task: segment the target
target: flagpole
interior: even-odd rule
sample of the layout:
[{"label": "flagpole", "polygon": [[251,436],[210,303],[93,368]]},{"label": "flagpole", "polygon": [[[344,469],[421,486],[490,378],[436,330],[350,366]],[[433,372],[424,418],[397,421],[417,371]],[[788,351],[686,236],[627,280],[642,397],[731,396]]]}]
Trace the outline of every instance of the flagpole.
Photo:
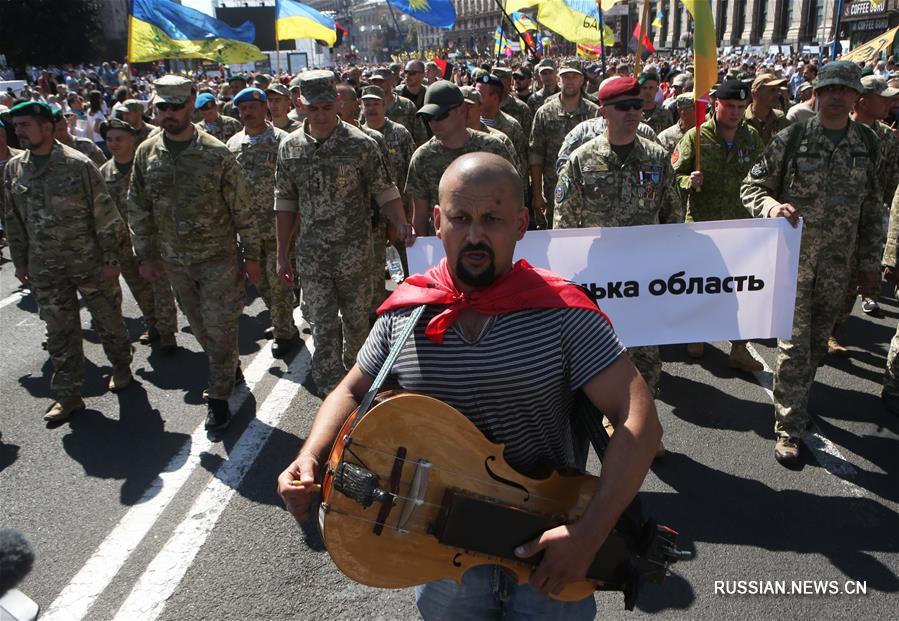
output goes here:
[{"label": "flagpole", "polygon": [[605,52],[604,35],[605,28],[604,19],[604,15],[601,3],[601,0],[596,1],[599,16],[600,26],[601,59],[602,72],[604,78],[608,75],[607,72]]},{"label": "flagpole", "polygon": [[[641,71],[642,59],[643,36],[639,36],[637,40],[636,56],[635,61],[634,78],[638,78]],[[643,0],[642,17],[639,26],[641,35],[649,36],[646,32],[646,22],[648,18],[649,6],[649,0]]]},{"label": "flagpole", "polygon": [[505,12],[505,8],[500,0],[495,0],[495,3],[501,11],[504,17],[512,26],[518,36],[520,41],[524,42],[526,48],[536,57],[537,55],[536,50],[530,45],[522,34],[518,29],[516,25],[509,14]]},{"label": "flagpole", "polygon": [[281,70],[280,63],[280,50],[279,43],[280,41],[278,27],[278,18],[279,0],[276,0],[275,5],[275,37],[276,59],[276,75],[280,75]]}]

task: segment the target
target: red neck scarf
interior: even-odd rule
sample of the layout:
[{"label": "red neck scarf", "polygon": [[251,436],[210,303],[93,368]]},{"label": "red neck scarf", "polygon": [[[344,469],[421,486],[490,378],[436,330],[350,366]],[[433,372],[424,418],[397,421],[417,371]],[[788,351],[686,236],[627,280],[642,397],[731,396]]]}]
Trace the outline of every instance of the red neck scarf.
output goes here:
[{"label": "red neck scarf", "polygon": [[584,291],[564,278],[550,271],[532,267],[523,259],[516,262],[511,270],[488,287],[465,293],[457,289],[444,258],[438,265],[429,269],[424,275],[418,274],[410,276],[399,286],[377,310],[379,315],[395,309],[417,306],[424,304],[445,306],[445,310],[430,320],[424,334],[432,341],[441,345],[445,333],[453,324],[464,309],[469,308],[486,315],[496,315],[524,310],[548,308],[578,308],[598,312],[608,319]]}]

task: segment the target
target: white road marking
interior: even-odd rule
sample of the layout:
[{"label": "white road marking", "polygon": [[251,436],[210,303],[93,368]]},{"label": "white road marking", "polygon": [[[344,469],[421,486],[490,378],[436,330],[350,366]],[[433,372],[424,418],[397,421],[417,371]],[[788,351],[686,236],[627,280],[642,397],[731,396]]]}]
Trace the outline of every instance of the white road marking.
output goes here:
[{"label": "white road marking", "polygon": [[[867,495],[865,491],[846,479],[853,478],[858,474],[857,470],[830,440],[825,437],[818,426],[813,422],[807,431],[803,433],[803,440],[809,450],[811,450],[819,464],[826,470],[841,481],[854,496],[863,497]],[[773,370],[751,344],[747,344],[747,348],[751,355],[763,365],[763,370],[754,374],[760,386],[768,395],[773,403]]]},{"label": "white road marking", "polygon": [[197,499],[165,545],[148,566],[114,617],[114,621],[152,621],[160,615],[168,600],[175,591],[250,468],[301,387],[300,383],[309,371],[312,349],[311,338],[307,343],[308,351],[296,356],[285,373],[259,408],[256,415],[231,451],[227,460],[222,463],[207,486]]},{"label": "white road marking", "polygon": [[[201,423],[192,433],[191,437],[172,458],[151,486],[129,510],[79,571],[57,597],[42,617],[42,621],[78,621],[84,617],[97,599],[113,580],[127,560],[200,463],[201,454],[208,451],[213,442]],[[263,379],[274,362],[269,341],[257,354],[244,372],[245,384],[238,387],[229,400],[230,411],[237,412],[259,381]],[[295,315],[298,326],[302,323],[298,309]]]},{"label": "white road marking", "polygon": [[30,290],[24,289],[26,290],[20,290],[0,300],[0,309],[6,306],[17,302],[31,294]]}]

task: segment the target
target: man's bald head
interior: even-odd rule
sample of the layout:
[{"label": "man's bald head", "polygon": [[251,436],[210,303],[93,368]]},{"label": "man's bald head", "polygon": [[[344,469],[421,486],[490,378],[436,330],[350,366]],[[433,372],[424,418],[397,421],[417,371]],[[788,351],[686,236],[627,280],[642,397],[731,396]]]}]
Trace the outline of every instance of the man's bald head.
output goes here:
[{"label": "man's bald head", "polygon": [[528,212],[524,205],[522,180],[511,163],[499,156],[483,152],[475,152],[458,157],[444,172],[439,185],[439,203],[433,214],[437,234],[443,243],[448,265],[457,284],[463,291],[488,286],[511,269],[516,244],[525,234],[528,224]]},{"label": "man's bald head", "polygon": [[[440,204],[445,204],[445,192],[454,190],[461,187],[473,188],[478,187],[495,187],[501,190],[500,194],[506,194],[512,197],[523,197],[523,189],[521,177],[512,164],[507,160],[495,154],[484,152],[475,152],[462,155],[451,163],[441,178],[438,189],[438,199]],[[525,209],[524,201],[519,201],[520,208]]]}]

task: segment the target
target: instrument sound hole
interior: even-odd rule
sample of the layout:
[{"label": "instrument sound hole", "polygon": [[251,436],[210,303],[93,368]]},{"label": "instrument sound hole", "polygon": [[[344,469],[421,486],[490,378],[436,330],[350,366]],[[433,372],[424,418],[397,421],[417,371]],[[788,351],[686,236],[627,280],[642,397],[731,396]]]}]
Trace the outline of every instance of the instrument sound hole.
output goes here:
[{"label": "instrument sound hole", "polygon": [[529,490],[519,483],[500,476],[491,470],[490,462],[496,461],[496,456],[488,456],[485,460],[484,467],[490,477],[499,482],[514,488],[520,490],[525,494],[523,502],[529,501],[530,495]]}]

